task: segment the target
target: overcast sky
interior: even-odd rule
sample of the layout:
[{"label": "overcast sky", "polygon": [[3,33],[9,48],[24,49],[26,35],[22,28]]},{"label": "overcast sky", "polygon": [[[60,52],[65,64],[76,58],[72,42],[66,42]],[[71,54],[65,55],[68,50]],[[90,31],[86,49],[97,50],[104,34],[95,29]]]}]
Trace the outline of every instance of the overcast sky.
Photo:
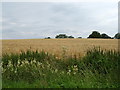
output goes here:
[{"label": "overcast sky", "polygon": [[3,26],[2,29],[2,38],[5,39],[18,39],[37,38],[44,38],[49,36],[53,38],[57,35],[60,34],[64,34],[71,35],[75,37],[81,37],[85,38],[89,36],[89,33],[90,35],[92,31],[98,31],[101,33],[105,33],[112,37],[118,32],[118,3],[114,2],[84,2],[86,3],[80,2],[73,3],[67,2],[69,3],[59,2],[61,3],[53,2],[50,3],[46,2],[5,2],[2,5],[2,20],[0,20],[0,23],[1,21]]}]

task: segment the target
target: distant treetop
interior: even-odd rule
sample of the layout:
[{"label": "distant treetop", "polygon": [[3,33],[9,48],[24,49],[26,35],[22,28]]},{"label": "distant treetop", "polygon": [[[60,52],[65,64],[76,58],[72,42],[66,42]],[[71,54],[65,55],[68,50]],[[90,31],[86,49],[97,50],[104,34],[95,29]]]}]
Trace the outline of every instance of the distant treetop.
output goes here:
[{"label": "distant treetop", "polygon": [[75,38],[72,36],[68,36],[65,34],[59,34],[58,36],[57,34],[55,38]]},{"label": "distant treetop", "polygon": [[92,34],[90,34],[88,38],[99,38],[110,39],[111,37],[106,34],[105,33],[101,34],[97,31],[93,31]]},{"label": "distant treetop", "polygon": [[114,38],[116,39],[120,39],[120,33],[116,33],[118,34],[115,34]]},{"label": "distant treetop", "polygon": [[[110,39],[120,39],[120,33],[115,34],[115,36],[114,37],[110,37],[110,36],[104,33],[100,34],[98,31],[94,31],[86,38],[97,38]],[[75,38],[71,35],[72,36],[69,36],[65,34],[58,34],[60,35],[56,35],[55,38]],[[51,37],[47,37],[44,39],[51,39]],[[79,37],[77,38],[81,38],[83,37]]]},{"label": "distant treetop", "polygon": [[92,34],[90,34],[88,38],[101,38],[101,36],[99,32],[97,31],[93,31]]},{"label": "distant treetop", "polygon": [[46,37],[45,39],[52,39],[50,37]]}]

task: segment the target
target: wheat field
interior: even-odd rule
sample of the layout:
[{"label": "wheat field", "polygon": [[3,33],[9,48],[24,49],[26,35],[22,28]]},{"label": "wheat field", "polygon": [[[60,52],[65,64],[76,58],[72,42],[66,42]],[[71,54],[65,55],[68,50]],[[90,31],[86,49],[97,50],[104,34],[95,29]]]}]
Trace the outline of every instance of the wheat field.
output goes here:
[{"label": "wheat field", "polygon": [[[2,60],[2,82],[3,88],[54,88],[105,88],[117,88],[120,86],[118,80],[118,63],[120,59],[120,53],[113,50],[118,50],[118,40],[116,39],[25,39],[23,40],[3,40],[2,43],[3,47],[2,48],[3,53]],[[95,47],[99,47],[102,49],[107,49],[105,50],[101,50],[98,48],[93,48]],[[39,51],[43,50],[45,51],[39,52],[35,50],[38,49]],[[92,51],[86,51],[90,49],[92,49]],[[12,53],[19,53],[17,54],[10,54]],[[24,51],[20,53],[21,49],[22,50]],[[8,53],[9,54],[4,54],[4,53]],[[30,49],[32,50],[27,50]]]},{"label": "wheat field", "polygon": [[75,54],[81,56],[85,55],[86,51],[90,49],[90,48],[97,47],[101,47],[102,49],[111,50],[111,49],[114,50],[118,50],[118,40],[116,39],[19,39],[17,40],[2,40],[2,49],[0,53],[1,55],[5,53],[20,53],[22,49],[24,51],[25,51],[29,49],[34,50],[39,50],[39,51],[43,50],[52,54],[54,54],[58,56],[60,56],[65,53],[68,56],[74,55]]}]

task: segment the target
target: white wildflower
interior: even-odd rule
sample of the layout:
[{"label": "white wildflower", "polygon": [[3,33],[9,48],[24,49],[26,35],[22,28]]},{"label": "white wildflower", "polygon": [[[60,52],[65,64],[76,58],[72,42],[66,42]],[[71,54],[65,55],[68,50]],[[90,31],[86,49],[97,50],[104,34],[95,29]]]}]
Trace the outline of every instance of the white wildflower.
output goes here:
[{"label": "white wildflower", "polygon": [[58,72],[58,69],[55,69],[55,72]]}]

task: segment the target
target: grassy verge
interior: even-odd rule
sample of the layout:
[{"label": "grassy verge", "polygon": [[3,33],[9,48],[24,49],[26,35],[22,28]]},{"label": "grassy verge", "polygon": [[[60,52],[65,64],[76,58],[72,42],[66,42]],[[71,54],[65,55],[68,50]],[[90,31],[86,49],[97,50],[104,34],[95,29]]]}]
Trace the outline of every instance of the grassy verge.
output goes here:
[{"label": "grassy verge", "polygon": [[81,57],[83,58],[69,57],[58,58],[55,56],[50,54],[43,51],[39,52],[36,50],[37,51],[33,51],[29,50],[25,52],[21,52],[20,54],[4,54],[2,58],[2,72],[3,88],[117,88],[120,86],[118,76],[118,68],[120,57],[120,53],[116,51],[112,50],[108,51],[104,51],[99,48],[95,48],[93,49],[88,51],[86,55],[87,56]]}]

